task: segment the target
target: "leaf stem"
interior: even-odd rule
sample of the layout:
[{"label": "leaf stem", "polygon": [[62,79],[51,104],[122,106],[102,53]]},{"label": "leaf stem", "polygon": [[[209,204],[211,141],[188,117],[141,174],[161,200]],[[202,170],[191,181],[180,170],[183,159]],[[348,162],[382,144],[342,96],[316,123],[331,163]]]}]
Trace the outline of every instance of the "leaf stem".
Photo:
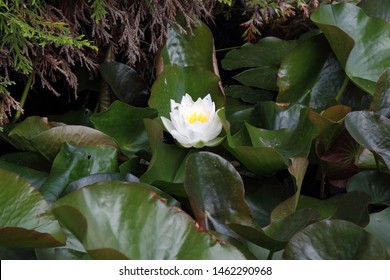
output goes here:
[{"label": "leaf stem", "polygon": [[18,121],[22,113],[27,97],[28,94],[33,80],[34,72],[31,72],[29,76],[23,91],[20,101],[20,108],[16,113],[12,122],[15,123]]},{"label": "leaf stem", "polygon": [[341,98],[350,80],[348,76],[346,74],[346,76],[340,89],[336,97],[335,98],[338,103]]}]

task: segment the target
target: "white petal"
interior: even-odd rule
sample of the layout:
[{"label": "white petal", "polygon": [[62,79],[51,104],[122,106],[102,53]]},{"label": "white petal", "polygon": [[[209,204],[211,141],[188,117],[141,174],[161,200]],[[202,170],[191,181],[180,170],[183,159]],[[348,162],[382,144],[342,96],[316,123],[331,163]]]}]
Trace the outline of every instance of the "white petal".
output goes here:
[{"label": "white petal", "polygon": [[181,105],[187,107],[187,106],[191,106],[195,103],[194,102],[191,96],[187,93],[182,97],[181,103],[180,103]]},{"label": "white petal", "polygon": [[177,132],[178,131],[174,130],[171,133],[171,134],[175,140],[176,139],[182,146],[187,148],[192,147],[192,145],[187,137],[185,137]]},{"label": "white petal", "polygon": [[170,132],[175,129],[175,128],[171,121],[168,119],[164,117],[161,117],[161,119],[163,123],[163,124],[168,132]]},{"label": "white petal", "polygon": [[205,143],[205,146],[213,147],[216,146],[222,142],[225,138],[226,137],[219,137],[215,138],[212,140]]}]

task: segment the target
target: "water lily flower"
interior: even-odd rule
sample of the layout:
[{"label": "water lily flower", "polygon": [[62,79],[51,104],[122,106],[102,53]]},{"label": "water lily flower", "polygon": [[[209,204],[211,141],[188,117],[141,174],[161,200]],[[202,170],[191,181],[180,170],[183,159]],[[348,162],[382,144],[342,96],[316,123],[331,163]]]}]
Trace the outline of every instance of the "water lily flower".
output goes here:
[{"label": "water lily flower", "polygon": [[205,146],[215,146],[222,142],[223,137],[217,137],[220,133],[222,129],[222,123],[218,115],[218,111],[215,110],[215,104],[212,100],[210,94],[209,94],[203,98],[199,98],[194,102],[192,98],[189,94],[182,97],[181,103],[177,103],[173,100],[170,101],[171,110],[170,115],[170,120],[164,117],[161,117],[163,124],[168,131],[179,144],[187,148],[192,147],[201,148]]}]

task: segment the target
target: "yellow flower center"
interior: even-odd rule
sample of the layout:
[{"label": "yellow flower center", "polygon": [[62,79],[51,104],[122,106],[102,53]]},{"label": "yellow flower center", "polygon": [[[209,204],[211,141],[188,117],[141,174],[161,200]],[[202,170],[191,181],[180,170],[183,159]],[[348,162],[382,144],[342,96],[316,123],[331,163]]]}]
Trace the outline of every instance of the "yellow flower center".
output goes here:
[{"label": "yellow flower center", "polygon": [[209,116],[203,113],[192,112],[192,113],[186,116],[186,120],[191,124],[192,124],[197,121],[201,122],[202,123],[206,122],[208,120]]}]

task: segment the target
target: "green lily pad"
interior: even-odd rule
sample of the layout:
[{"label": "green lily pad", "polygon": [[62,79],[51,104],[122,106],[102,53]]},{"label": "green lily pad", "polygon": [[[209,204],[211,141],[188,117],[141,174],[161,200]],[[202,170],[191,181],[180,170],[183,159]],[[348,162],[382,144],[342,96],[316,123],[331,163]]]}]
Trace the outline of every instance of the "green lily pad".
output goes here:
[{"label": "green lily pad", "polygon": [[386,248],[389,255],[390,255],[390,238],[389,234],[390,230],[390,207],[388,207],[380,212],[371,214],[370,217],[370,222],[365,229],[367,231],[374,235],[375,237],[379,239]]},{"label": "green lily pad", "polygon": [[381,157],[381,158],[387,166],[388,169],[390,169],[390,120],[383,116],[377,114],[373,112],[363,111],[358,111],[356,112],[352,112],[347,115],[345,121],[345,125],[347,129],[351,135],[359,144],[373,152]]},{"label": "green lily pad", "polygon": [[32,116],[28,118],[18,125],[9,133],[9,137],[16,142],[19,149],[31,151],[36,151],[43,155],[48,160],[52,161],[65,141],[75,145],[107,145],[117,148],[118,146],[112,138],[97,130],[85,126],[69,125],[62,125],[51,127],[51,124],[44,118]]},{"label": "green lily pad", "polygon": [[35,247],[49,247],[64,246],[66,237],[57,221],[51,211],[48,203],[43,199],[42,195],[29,184],[26,180],[11,172],[0,169],[0,175],[1,179],[0,186],[0,246],[13,248],[18,247],[24,247],[28,248]]},{"label": "green lily pad", "polygon": [[218,85],[219,79],[212,71],[198,66],[180,67],[176,65],[167,65],[164,70],[154,83],[151,90],[151,95],[149,99],[149,106],[156,109],[160,116],[170,118],[169,113],[171,111],[170,104],[171,99],[179,103],[180,103],[183,96],[188,93],[194,101],[199,98],[204,98],[207,94],[211,95],[212,100],[216,103],[216,107],[219,108],[223,106],[224,101]]},{"label": "green lily pad", "polygon": [[217,238],[206,232],[200,232],[193,220],[179,208],[166,205],[162,199],[141,183],[107,182],[101,182],[81,189],[66,196],[56,202],[53,211],[58,218],[82,243],[89,254],[96,259],[244,259],[248,256],[226,241],[220,242]]},{"label": "green lily pad", "polygon": [[381,19],[368,17],[363,10],[355,5],[346,3],[341,3],[334,5],[321,5],[311,16],[311,20],[323,31],[329,42],[334,52],[345,69],[345,72],[352,81],[367,92],[373,95],[375,84],[384,70],[390,67],[390,24]]},{"label": "green lily pad", "polygon": [[[191,30],[182,30],[176,25],[168,25],[167,32],[167,38],[166,43],[161,52],[164,65],[175,64],[182,67],[193,66],[199,66],[209,70],[213,71],[213,57],[214,41],[212,33],[206,24],[199,20],[195,20],[193,26],[191,26]],[[184,26],[184,22],[182,18],[178,17],[177,19],[181,26]]]},{"label": "green lily pad", "polygon": [[228,235],[232,235],[231,231],[226,224],[231,223],[252,224],[251,211],[244,198],[244,185],[240,175],[230,163],[220,156],[209,152],[199,152],[189,155],[186,161],[184,186],[189,198],[194,213],[197,221],[201,227],[209,230],[213,230]]},{"label": "green lily pad", "polygon": [[278,251],[284,248],[288,241],[298,232],[304,228],[310,223],[311,223],[319,218],[318,212],[312,209],[302,209],[300,210],[272,223],[268,226],[262,229],[255,225],[229,224],[229,225],[234,231],[247,240],[259,246],[270,250],[274,252]]},{"label": "green lily pad", "polygon": [[119,145],[122,151],[125,155],[130,156],[141,151],[148,151],[150,150],[146,131],[143,120],[149,118],[151,119],[157,116],[156,110],[149,108],[138,108],[124,103],[120,101],[115,101],[106,111],[94,114],[91,118],[91,121],[95,127],[95,128],[112,137]]},{"label": "green lily pad", "polygon": [[92,125],[90,121],[90,117],[93,113],[92,111],[86,108],[82,108],[82,109],[75,111],[70,111],[60,115],[54,115],[48,116],[49,123],[50,122],[58,122],[63,123],[69,125],[79,125],[91,127]]},{"label": "green lily pad", "polygon": [[279,93],[277,98],[277,102],[284,103],[300,103],[305,104],[307,99],[311,108],[321,111],[330,106],[336,104],[335,98],[343,84],[345,77],[344,71],[337,60],[331,52],[329,45],[322,33],[305,40],[301,43],[289,53],[285,57],[282,62],[279,70],[277,84],[279,88]]},{"label": "green lily pad", "polygon": [[260,187],[257,191],[245,195],[245,199],[247,203],[251,209],[254,222],[260,226],[265,227],[271,223],[271,213],[274,208],[293,194],[283,186],[281,184],[275,177],[263,177],[260,179],[256,180],[256,185],[259,185]]},{"label": "green lily pad", "polygon": [[38,189],[43,185],[46,180],[48,176],[48,173],[36,170],[28,167],[22,166],[12,163],[0,159],[0,169],[5,170],[16,173],[18,175],[23,178],[29,183],[37,189]]},{"label": "green lily pad", "polygon": [[298,202],[297,209],[298,210],[306,208],[310,208],[316,210],[320,215],[320,219],[324,219],[328,218],[336,213],[337,207],[342,196],[342,195],[333,196],[333,197],[326,199],[319,199],[314,197],[301,195]]},{"label": "green lily pad", "polygon": [[145,124],[152,153],[152,158],[146,172],[140,177],[140,181],[144,183],[151,184],[172,195],[177,195],[185,198],[187,195],[184,189],[184,164],[188,155],[193,152],[191,149],[183,149],[174,144],[168,144],[161,141],[163,138],[163,130],[160,124],[153,120],[145,120]]},{"label": "green lily pad", "polygon": [[370,109],[386,117],[390,117],[390,68],[389,68],[384,71],[384,72],[380,77],[375,87],[375,89],[373,99],[371,104]]},{"label": "green lily pad", "polygon": [[51,166],[51,162],[50,162],[38,153],[34,152],[30,152],[26,151],[28,152],[14,152],[5,154],[1,156],[0,155],[0,160],[1,160],[14,164],[24,167],[26,167],[37,170],[43,172],[49,172]]},{"label": "green lily pad", "polygon": [[314,223],[299,232],[290,240],[285,248],[283,255],[283,259],[302,260],[354,260],[358,259],[363,260],[382,260],[387,259],[386,251],[383,245],[374,236],[358,226],[348,221],[336,220],[325,220]]},{"label": "green lily pad", "polygon": [[354,223],[359,226],[364,227],[369,223],[369,216],[368,207],[370,203],[370,199],[369,195],[364,192],[356,191],[352,191],[341,197],[338,202],[337,210],[330,218],[334,220],[343,220],[348,221]]},{"label": "green lily pad", "polygon": [[383,204],[390,205],[390,189],[389,185],[390,179],[390,174],[376,171],[362,171],[349,179],[347,185],[347,191],[350,192],[355,191],[364,192],[368,194],[371,198],[371,203],[378,204]]},{"label": "green lily pad", "polygon": [[69,183],[88,175],[99,173],[107,173],[116,172],[118,168],[117,163],[117,150],[109,146],[75,146],[65,142],[61,149],[54,160],[50,173],[46,181],[39,190],[48,202],[54,202],[62,195]]},{"label": "green lily pad", "polygon": [[111,88],[113,93],[117,96],[119,100],[134,106],[143,107],[147,104],[147,102],[149,95],[149,91],[146,84],[138,73],[133,69],[127,65],[119,62],[113,61],[106,61],[101,64],[99,69],[101,74],[105,81],[109,84]]},{"label": "green lily pad", "polygon": [[366,12],[368,16],[377,18],[381,18],[385,20],[390,23],[390,1],[388,0],[361,0],[358,5],[361,8]]},{"label": "green lily pad", "polygon": [[248,43],[244,44],[241,48],[230,51],[221,62],[224,69],[231,70],[242,68],[250,68],[234,76],[234,79],[245,85],[270,90],[277,91],[276,80],[279,67],[284,56],[292,50],[296,45],[296,41],[286,41],[273,37],[267,37],[254,44]]}]

